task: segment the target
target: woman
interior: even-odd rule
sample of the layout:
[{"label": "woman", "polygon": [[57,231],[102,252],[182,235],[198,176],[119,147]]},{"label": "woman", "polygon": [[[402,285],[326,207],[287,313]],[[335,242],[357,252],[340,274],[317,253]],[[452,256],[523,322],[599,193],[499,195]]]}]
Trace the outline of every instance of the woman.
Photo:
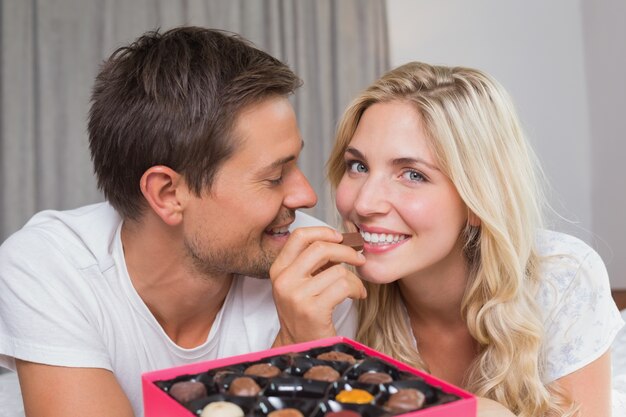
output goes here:
[{"label": "woman", "polygon": [[499,84],[484,73],[473,69],[440,67],[411,62],[384,75],[354,101],[343,116],[328,166],[330,180],[336,194],[336,204],[348,230],[358,229],[365,239],[365,263],[356,270],[367,283],[368,298],[360,302],[357,340],[503,405],[519,416],[610,416],[610,357],[607,349],[623,322],[611,298],[606,270],[599,256],[581,241],[566,235],[542,229],[541,213],[543,204],[539,171],[533,154],[522,133],[511,100]]}]

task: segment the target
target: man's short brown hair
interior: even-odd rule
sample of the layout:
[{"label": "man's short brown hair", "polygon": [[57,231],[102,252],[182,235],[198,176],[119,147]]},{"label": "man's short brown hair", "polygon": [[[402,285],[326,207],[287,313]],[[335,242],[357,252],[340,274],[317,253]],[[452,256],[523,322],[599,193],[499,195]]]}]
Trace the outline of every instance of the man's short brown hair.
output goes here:
[{"label": "man's short brown hair", "polygon": [[298,77],[283,63],[255,47],[244,39],[233,33],[197,27],[180,27],[160,34],[158,30],[146,33],[129,46],[118,48],[102,66],[94,86],[88,125],[90,148],[99,187],[107,199],[124,218],[135,219],[140,217],[145,204],[139,185],[141,176],[150,166],[165,165],[182,174],[196,195],[209,188],[221,164],[231,156],[237,144],[232,132],[236,117],[244,107],[275,95],[288,96],[302,83]]}]

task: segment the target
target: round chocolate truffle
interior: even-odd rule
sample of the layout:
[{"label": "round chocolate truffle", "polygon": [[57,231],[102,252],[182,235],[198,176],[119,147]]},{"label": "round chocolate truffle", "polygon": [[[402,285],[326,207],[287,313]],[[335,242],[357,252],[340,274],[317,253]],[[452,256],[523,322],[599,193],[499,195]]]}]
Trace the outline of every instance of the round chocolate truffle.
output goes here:
[{"label": "round chocolate truffle", "polygon": [[393,378],[389,374],[381,372],[367,372],[360,375],[357,380],[359,382],[371,384],[378,384],[389,383],[393,381]]},{"label": "round chocolate truffle", "polygon": [[232,395],[241,396],[256,396],[261,390],[260,386],[256,382],[255,380],[249,377],[244,376],[233,379],[228,389],[228,393]]},{"label": "round chocolate truffle", "polygon": [[372,394],[367,391],[360,389],[353,389],[351,390],[343,390],[338,393],[335,398],[338,401],[343,403],[362,404],[366,404],[372,402],[374,398]]},{"label": "round chocolate truffle", "polygon": [[205,385],[199,382],[187,381],[180,381],[172,385],[168,391],[170,395],[178,401],[182,403],[186,403],[205,396],[207,395],[207,391]]},{"label": "round chocolate truffle", "polygon": [[213,402],[204,407],[201,413],[200,417],[243,417],[244,413],[242,409],[237,405],[231,402],[223,401],[216,401],[218,402]]},{"label": "round chocolate truffle", "polygon": [[362,417],[361,414],[355,411],[351,410],[341,410],[339,411],[333,412],[329,412],[325,413],[324,417]]},{"label": "round chocolate truffle", "polygon": [[251,375],[263,377],[270,378],[278,376],[281,372],[280,368],[275,366],[270,363],[259,363],[250,366],[244,370],[244,375]]},{"label": "round chocolate truffle", "polygon": [[294,408],[286,408],[282,409],[273,411],[268,414],[268,417],[304,417],[304,415],[298,410]]},{"label": "round chocolate truffle", "polygon": [[338,351],[328,351],[317,356],[316,358],[318,359],[332,361],[336,361],[347,362],[354,365],[356,361],[353,355]]},{"label": "round chocolate truffle", "polygon": [[340,374],[336,370],[329,366],[325,365],[319,365],[311,367],[307,372],[303,374],[304,379],[305,378],[316,380],[329,382],[333,382],[340,378]]},{"label": "round chocolate truffle", "polygon": [[410,388],[405,389],[401,389],[397,392],[391,395],[385,404],[385,406],[393,412],[402,413],[418,409],[422,407],[425,400],[425,396],[421,391]]}]

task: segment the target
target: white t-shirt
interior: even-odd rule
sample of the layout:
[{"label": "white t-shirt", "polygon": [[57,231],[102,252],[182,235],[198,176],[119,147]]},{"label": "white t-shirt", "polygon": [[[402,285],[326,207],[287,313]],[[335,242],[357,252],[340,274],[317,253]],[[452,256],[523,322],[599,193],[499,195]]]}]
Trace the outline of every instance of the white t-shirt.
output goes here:
[{"label": "white t-shirt", "polygon": [[619,311],[611,295],[610,284],[606,268],[600,256],[590,247],[581,240],[566,234],[550,231],[540,231],[537,241],[539,255],[547,258],[542,270],[543,281],[537,299],[543,313],[545,338],[542,350],[545,366],[541,375],[545,384],[567,375],[593,362],[608,350],[617,334],[624,324]]},{"label": "white t-shirt", "polygon": [[[181,348],[171,341],[136,292],[127,273],[120,236],[122,220],[108,203],[100,203],[69,211],[44,211],[34,216],[23,229],[11,236],[0,248],[0,366],[15,370],[15,357],[27,361],[58,366],[102,368],[112,370],[130,400],[137,416],[143,415],[141,376],[143,372],[270,348],[280,327],[272,297],[270,281],[246,277],[235,278],[221,310],[218,314],[206,342],[193,349]],[[356,326],[356,315],[351,302],[347,300],[336,308],[333,316],[339,335],[354,337]],[[324,224],[303,213],[298,213],[292,228]]]},{"label": "white t-shirt", "polygon": [[624,322],[611,295],[609,279],[604,263],[598,254],[590,247],[578,238],[562,233],[542,229],[537,235],[537,244],[538,254],[546,260],[541,271],[542,281],[537,299],[542,315],[545,335],[541,351],[544,365],[540,371],[542,381],[547,384],[587,365],[597,359],[608,350]]}]

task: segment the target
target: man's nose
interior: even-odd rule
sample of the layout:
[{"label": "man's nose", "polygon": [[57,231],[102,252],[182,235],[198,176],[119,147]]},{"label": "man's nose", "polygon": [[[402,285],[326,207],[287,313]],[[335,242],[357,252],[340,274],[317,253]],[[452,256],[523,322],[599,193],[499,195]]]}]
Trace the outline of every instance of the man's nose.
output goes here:
[{"label": "man's nose", "polygon": [[295,209],[302,208],[312,208],[317,202],[317,196],[311,185],[300,169],[298,167],[293,173],[293,177],[290,182],[288,190],[284,200],[284,205],[289,208]]}]

